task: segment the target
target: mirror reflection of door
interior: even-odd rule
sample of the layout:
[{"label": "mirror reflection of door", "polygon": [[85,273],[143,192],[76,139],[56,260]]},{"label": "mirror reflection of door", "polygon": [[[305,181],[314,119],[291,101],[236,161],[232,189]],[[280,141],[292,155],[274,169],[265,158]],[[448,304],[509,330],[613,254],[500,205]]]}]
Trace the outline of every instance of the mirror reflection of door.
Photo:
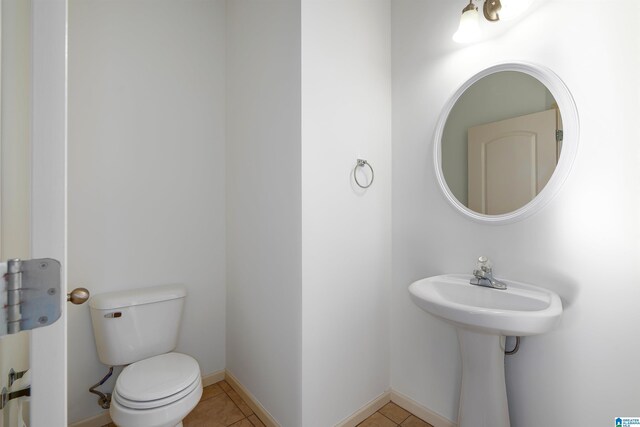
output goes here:
[{"label": "mirror reflection of door", "polygon": [[525,115],[486,124],[470,127],[468,131],[468,207],[474,211],[489,215],[497,215],[512,212],[527,204],[544,188],[554,171],[557,163],[556,126],[556,109],[551,109],[546,111]]},{"label": "mirror reflection of door", "polygon": [[562,129],[562,119],[555,99],[547,87],[533,76],[519,71],[500,71],[485,76],[474,82],[457,98],[448,115],[441,138],[441,162],[442,172],[449,190],[460,203],[476,213],[487,215],[507,214],[523,207],[540,193],[556,170],[562,144],[556,144],[556,129]]},{"label": "mirror reflection of door", "polygon": [[[12,258],[30,259],[30,160],[31,154],[30,143],[31,115],[30,111],[31,93],[31,0],[2,0],[0,4],[0,31],[1,47],[0,92],[1,96],[0,117],[0,260],[5,261]],[[18,372],[29,369],[29,331],[0,338],[0,388],[9,387],[8,374],[11,368]],[[0,413],[0,427],[18,427],[19,410],[17,401],[13,400]],[[24,411],[28,416],[28,407]]]}]

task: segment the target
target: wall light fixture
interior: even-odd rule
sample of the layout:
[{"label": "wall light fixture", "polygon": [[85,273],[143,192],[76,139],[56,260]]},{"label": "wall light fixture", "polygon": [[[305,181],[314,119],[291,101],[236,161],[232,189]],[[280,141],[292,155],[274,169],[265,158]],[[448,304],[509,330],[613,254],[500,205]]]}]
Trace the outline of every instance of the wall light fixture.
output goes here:
[{"label": "wall light fixture", "polygon": [[[482,9],[484,18],[489,22],[506,21],[516,18],[524,13],[531,5],[536,0],[484,0]],[[482,34],[480,22],[481,20],[480,15],[474,1],[478,3],[483,0],[469,0],[469,3],[462,11],[459,28],[453,36],[453,40],[460,43],[468,43],[479,39]]]},{"label": "wall light fixture", "polygon": [[[460,20],[460,24],[457,31],[453,36],[453,41],[460,43],[468,43],[479,37],[480,33],[480,27],[479,23],[480,19],[478,9],[473,2],[473,0],[470,0],[469,4],[462,10],[462,15]],[[500,20],[499,12],[501,11],[502,5],[500,0],[485,0],[483,7],[483,16],[489,21],[494,22]]]}]

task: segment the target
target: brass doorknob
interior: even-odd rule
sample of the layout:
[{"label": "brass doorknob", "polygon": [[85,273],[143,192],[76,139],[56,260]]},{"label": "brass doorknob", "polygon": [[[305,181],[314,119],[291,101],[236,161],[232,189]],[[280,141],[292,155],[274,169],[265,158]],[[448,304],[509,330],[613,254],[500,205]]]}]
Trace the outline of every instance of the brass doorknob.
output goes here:
[{"label": "brass doorknob", "polygon": [[88,300],[90,296],[90,293],[88,289],[80,287],[73,290],[67,295],[67,301],[77,305],[82,304]]}]

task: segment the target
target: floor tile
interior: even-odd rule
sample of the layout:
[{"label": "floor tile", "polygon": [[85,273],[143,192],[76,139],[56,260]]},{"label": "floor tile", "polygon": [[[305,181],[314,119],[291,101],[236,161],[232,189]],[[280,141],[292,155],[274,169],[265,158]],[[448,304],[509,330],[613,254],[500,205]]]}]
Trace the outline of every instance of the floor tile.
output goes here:
[{"label": "floor tile", "polygon": [[226,392],[236,405],[238,406],[245,416],[253,415],[253,411],[251,409],[238,394],[235,390],[231,389],[230,390]]},{"label": "floor tile", "polygon": [[224,392],[218,383],[211,385],[203,388],[203,393],[200,401],[208,399],[217,395]]},{"label": "floor tile", "polygon": [[359,427],[397,427],[397,423],[395,423],[380,413],[378,411],[357,426]]},{"label": "floor tile", "polygon": [[[233,390],[225,380],[203,388],[203,395],[198,405],[183,421],[184,427],[266,427],[235,390]],[[359,427],[434,427],[408,412],[393,402],[389,403],[357,426]],[[116,427],[112,422],[102,427]]]},{"label": "floor tile", "polygon": [[222,393],[199,403],[193,411],[183,421],[184,427],[227,427],[245,418],[244,414],[240,410],[237,406],[226,393]]},{"label": "floor tile", "polygon": [[400,425],[403,427],[433,427],[432,425],[428,423],[413,415],[411,415]]},{"label": "floor tile", "polygon": [[231,425],[230,427],[253,427],[253,424],[246,418],[242,420]]},{"label": "floor tile", "polygon": [[248,417],[248,419],[251,422],[254,427],[265,427],[265,426],[255,414],[252,415]]},{"label": "floor tile", "polygon": [[392,402],[389,402],[378,411],[379,412],[396,423],[399,424],[408,418],[411,414],[407,411]]}]

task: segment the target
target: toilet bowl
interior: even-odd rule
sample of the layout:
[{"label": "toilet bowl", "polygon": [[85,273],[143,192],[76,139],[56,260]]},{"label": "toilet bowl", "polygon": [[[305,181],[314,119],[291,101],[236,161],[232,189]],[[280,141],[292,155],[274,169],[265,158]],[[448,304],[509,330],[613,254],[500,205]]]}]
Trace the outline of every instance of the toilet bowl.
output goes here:
[{"label": "toilet bowl", "polygon": [[99,359],[107,366],[127,365],[118,377],[112,395],[110,413],[113,422],[120,427],[182,427],[182,421],[197,404],[202,396],[202,381],[198,362],[189,355],[173,352],[176,346],[186,288],[178,284],[95,295],[89,302],[92,321]]},{"label": "toilet bowl", "polygon": [[199,367],[196,361],[189,356],[178,353],[168,353],[136,362],[126,367],[118,378],[112,396],[110,414],[113,422],[120,427],[167,427],[182,426],[181,421],[198,403],[202,395],[202,384]]}]

